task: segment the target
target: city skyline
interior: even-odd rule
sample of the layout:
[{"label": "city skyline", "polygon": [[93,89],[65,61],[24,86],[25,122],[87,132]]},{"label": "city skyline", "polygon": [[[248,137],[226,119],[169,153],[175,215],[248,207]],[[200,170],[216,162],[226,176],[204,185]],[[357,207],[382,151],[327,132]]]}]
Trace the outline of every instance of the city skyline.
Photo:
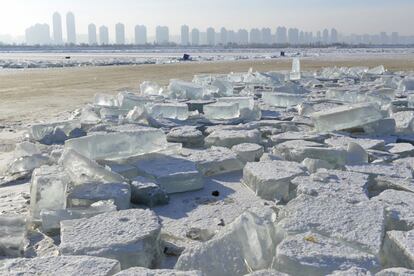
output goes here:
[{"label": "city skyline", "polygon": [[[131,44],[141,45],[148,43],[167,44],[171,42],[185,46],[208,45],[212,46],[217,45],[225,45],[232,43],[241,45],[256,44],[270,45],[275,44],[289,44],[293,45],[346,43],[353,44],[410,44],[414,43],[414,37],[400,37],[399,32],[360,35],[348,36],[340,34],[336,28],[319,30],[315,32],[303,30],[296,28],[281,26],[274,28],[266,27],[258,28],[233,30],[222,27],[217,30],[211,26],[204,30],[184,25],[181,26],[179,36],[170,33],[170,26],[157,26],[153,35],[148,35],[147,26],[138,24],[133,26],[134,32],[133,37],[127,37],[126,32],[126,26],[121,22],[116,23],[114,27],[112,37],[110,27],[103,25],[99,27],[99,37],[96,23],[89,23],[86,34],[86,36],[83,31],[76,28],[76,20],[74,12],[67,12],[65,16],[65,28],[63,27],[62,21],[62,17],[59,12],[54,12],[52,16],[52,26],[38,23],[27,28],[25,34],[25,42],[29,45],[34,45],[38,44],[43,45],[52,44],[56,45],[69,44],[82,44],[99,45],[114,44],[118,45]],[[66,36],[62,35],[64,29],[66,29]]]},{"label": "city skyline", "polygon": [[404,36],[413,34],[414,19],[411,15],[414,5],[414,1],[404,0],[366,0],[362,1],[350,0],[346,1],[336,0],[301,0],[290,2],[279,0],[258,0],[254,1],[240,0],[219,1],[215,0],[206,1],[200,0],[176,0],[172,1],[162,0],[143,0],[139,1],[129,0],[118,1],[108,0],[71,1],[57,0],[53,1],[41,0],[4,0],[0,14],[0,36],[9,34],[8,39],[17,41],[21,40],[27,27],[39,22],[51,25],[50,14],[57,11],[62,15],[71,10],[77,16],[76,27],[86,36],[88,25],[92,22],[98,26],[110,26],[110,40],[115,38],[112,26],[121,21],[126,27],[125,32],[127,38],[131,38],[135,35],[133,26],[137,24],[146,25],[148,34],[153,34],[157,25],[170,27],[170,34],[179,36],[181,26],[186,25],[203,30],[212,27],[218,30],[223,26],[236,32],[240,29],[250,30],[254,28],[285,26],[316,32],[325,28],[330,29],[334,27],[345,34],[377,34],[381,32],[397,32]]}]

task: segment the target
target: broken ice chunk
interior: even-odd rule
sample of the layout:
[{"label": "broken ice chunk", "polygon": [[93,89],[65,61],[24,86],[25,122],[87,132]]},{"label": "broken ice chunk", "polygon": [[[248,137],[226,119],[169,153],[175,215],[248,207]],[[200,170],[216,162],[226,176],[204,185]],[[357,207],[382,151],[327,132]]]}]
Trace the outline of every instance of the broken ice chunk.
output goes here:
[{"label": "broken ice chunk", "polygon": [[282,273],[272,269],[268,269],[264,270],[261,270],[244,275],[246,276],[289,276],[288,274]]},{"label": "broken ice chunk", "polygon": [[326,275],[338,269],[347,269],[356,266],[364,268],[368,270],[378,270],[380,266],[378,259],[373,255],[356,249],[335,239],[329,238],[316,233],[309,232],[288,237],[281,242],[277,247],[275,259],[275,267],[280,271],[293,275],[303,276],[318,275]]},{"label": "broken ice chunk", "polygon": [[172,156],[157,154],[153,154],[142,159],[133,164],[138,170],[141,175],[155,180],[157,184],[161,186],[168,194],[177,193],[202,189],[204,184],[202,176],[199,171],[198,171],[194,162],[182,158],[178,156]]},{"label": "broken ice chunk", "polygon": [[299,58],[294,58],[292,61],[292,69],[290,73],[290,80],[296,81],[294,80],[300,80],[301,78],[301,69],[300,62]]},{"label": "broken ice chunk", "polygon": [[382,119],[383,115],[376,105],[369,103],[359,103],[361,104],[349,105],[343,106],[330,109],[331,110],[317,112],[312,114],[312,118],[315,124],[316,129],[321,132],[328,131],[333,131],[347,129],[362,126]]},{"label": "broken ice chunk", "polygon": [[59,161],[60,164],[65,168],[74,184],[82,184],[86,182],[90,182],[115,183],[120,183],[126,180],[120,175],[112,172],[99,165],[94,161],[89,159],[73,150],[70,149],[65,151]]},{"label": "broken ice chunk", "polygon": [[119,104],[118,100],[115,96],[111,95],[103,94],[95,94],[94,99],[94,104],[100,106],[114,107],[119,106]]},{"label": "broken ice chunk", "polygon": [[261,144],[261,134],[259,130],[219,130],[219,129],[212,132],[209,136],[205,138],[205,142],[206,146],[215,146],[226,147],[230,148],[238,144],[246,143],[250,143]]},{"label": "broken ice chunk", "polygon": [[393,230],[408,231],[414,229],[414,221],[413,214],[412,210],[414,209],[414,193],[402,191],[391,190],[387,190],[372,199],[381,203],[385,206],[387,217],[387,230]]},{"label": "broken ice chunk", "polygon": [[182,127],[178,127],[171,129],[169,133],[167,135],[167,141],[173,143],[182,143],[184,147],[195,147],[202,146],[204,143],[204,137],[201,131],[196,128],[197,127],[188,126],[184,126]]},{"label": "broken ice chunk", "polygon": [[170,80],[170,83],[168,87],[170,93],[170,97],[172,98],[181,99],[200,100],[204,98],[204,92],[203,87],[194,83],[182,81],[180,80]]},{"label": "broken ice chunk", "polygon": [[243,171],[243,182],[249,187],[261,198],[269,200],[275,200],[289,201],[289,193],[292,179],[305,173],[304,168],[297,163],[284,161],[272,161],[268,162],[247,163]]},{"label": "broken ice chunk", "polygon": [[385,269],[374,275],[379,276],[410,276],[414,275],[414,270],[406,269],[408,268],[398,267],[395,267],[391,268]]},{"label": "broken ice chunk", "polygon": [[155,104],[151,107],[150,111],[150,115],[155,118],[166,118],[180,120],[187,120],[189,116],[188,107],[186,104],[182,103],[158,103],[160,104]]},{"label": "broken ice chunk", "polygon": [[142,95],[150,96],[155,95],[161,95],[162,91],[161,87],[156,83],[154,82],[148,81],[144,81],[144,82],[140,84],[140,91]]},{"label": "broken ice chunk", "polygon": [[0,274],[3,275],[15,276],[22,275],[73,275],[71,276],[80,275],[87,275],[106,276],[113,275],[121,270],[120,265],[118,261],[110,259],[86,256],[58,256],[54,257],[47,257],[25,258],[13,259],[6,261],[2,267],[0,267]]},{"label": "broken ice chunk", "polygon": [[254,98],[252,97],[221,97],[223,98],[218,98],[217,101],[219,103],[227,103],[234,104],[234,103],[238,104],[239,109],[248,109],[252,110],[254,107]]},{"label": "broken ice chunk", "polygon": [[219,103],[209,104],[204,106],[203,109],[205,117],[211,120],[228,120],[237,118],[240,116],[240,112],[238,103],[234,103],[218,102]]},{"label": "broken ice chunk", "polygon": [[383,249],[384,253],[384,261],[387,267],[405,267],[410,269],[414,269],[414,251],[413,247],[414,243],[414,230],[406,232],[398,231],[391,231],[387,232],[384,241]]},{"label": "broken ice chunk", "polygon": [[183,271],[168,269],[154,269],[152,270],[141,267],[133,267],[116,274],[115,276],[168,276],[203,276],[202,272],[198,271]]},{"label": "broken ice chunk", "polygon": [[318,171],[318,170],[322,168],[327,169],[334,169],[334,166],[330,163],[324,160],[319,159],[305,158],[302,162],[301,164],[307,168],[309,172],[314,173]]},{"label": "broken ice chunk", "polygon": [[[18,257],[22,256],[23,250],[26,243],[26,220],[25,216],[21,215],[0,215],[0,256],[13,257]],[[0,270],[1,273],[1,267]]]},{"label": "broken ice chunk", "polygon": [[302,103],[305,101],[305,97],[302,95],[293,94],[289,93],[280,93],[266,92],[268,93],[263,93],[262,96],[264,103],[270,105],[270,106],[283,107],[289,107],[297,105]]},{"label": "broken ice chunk", "polygon": [[264,150],[263,146],[257,144],[249,143],[242,143],[244,144],[239,144],[232,147],[231,150],[237,154],[238,158],[242,161],[246,163],[248,162],[252,162],[259,161],[262,156],[264,152]]},{"label": "broken ice chunk", "polygon": [[145,205],[152,208],[157,205],[161,205],[168,204],[169,198],[165,190],[155,183],[143,177],[138,177],[132,180],[131,187],[131,203],[139,205]]},{"label": "broken ice chunk", "polygon": [[248,273],[253,270],[258,270],[270,267],[276,246],[273,242],[273,237],[275,214],[267,208],[259,212],[253,211],[247,211],[217,234],[213,239],[186,249],[179,258],[175,268],[181,270],[199,270],[203,272],[205,276],[228,275],[243,275]]},{"label": "broken ice chunk", "polygon": [[66,141],[65,146],[66,149],[72,149],[84,156],[90,159],[112,159],[129,157],[159,151],[167,148],[167,142],[165,134],[160,129],[150,129],[148,128],[135,131],[100,134],[95,134]]},{"label": "broken ice chunk", "polygon": [[149,99],[141,97],[129,92],[120,92],[117,96],[120,108],[126,110],[130,110],[137,106],[143,108]]},{"label": "broken ice chunk", "polygon": [[34,170],[31,181],[30,192],[30,213],[33,219],[40,219],[40,214],[41,210],[46,209],[54,210],[63,209],[66,207],[65,198],[66,191],[70,181],[68,174],[64,171],[62,167],[56,166],[43,166]]},{"label": "broken ice chunk", "polygon": [[352,165],[364,164],[368,163],[368,153],[358,144],[353,142],[349,142],[348,145],[347,153],[348,155],[347,160],[347,164]]},{"label": "broken ice chunk", "polygon": [[323,196],[316,197],[305,195],[300,195],[289,202],[284,209],[279,212],[280,220],[276,227],[277,231],[277,237],[282,239],[288,235],[310,231],[320,233],[324,233],[331,238],[338,239],[345,241],[355,248],[359,248],[364,251],[368,251],[378,257],[381,250],[382,241],[385,229],[385,212],[383,206],[377,202],[366,201],[362,201],[358,203],[348,203],[335,197]]},{"label": "broken ice chunk", "polygon": [[[356,267],[352,267],[352,268],[345,270],[339,270],[335,271],[331,274],[327,275],[328,276],[371,276],[375,275],[373,274],[367,270],[363,268]],[[380,274],[375,274],[377,276]]]},{"label": "broken ice chunk", "polygon": [[204,175],[209,176],[221,174],[229,172],[242,170],[244,165],[237,157],[237,156],[234,152],[227,148],[221,147],[212,147],[206,150],[200,150],[186,151],[182,153],[182,156],[196,163],[197,169]]},{"label": "broken ice chunk", "polygon": [[113,200],[114,204],[118,210],[122,210],[130,208],[131,193],[131,189],[129,184],[125,183],[86,183],[84,184],[75,186],[68,192],[67,197],[67,207],[71,208],[76,207],[88,207],[95,203],[99,201],[106,200]]},{"label": "broken ice chunk", "polygon": [[100,110],[100,115],[101,119],[108,121],[118,121],[121,116],[125,116],[129,111],[128,109],[121,109],[118,107],[102,107]]},{"label": "broken ice chunk", "polygon": [[121,264],[121,268],[125,269],[136,266],[151,268],[156,265],[159,257],[159,236],[161,228],[158,218],[151,210],[131,209],[115,212],[111,212],[98,215],[90,218],[62,221],[61,224],[61,243],[58,249],[62,255],[83,255],[104,257],[118,260]]},{"label": "broken ice chunk", "polygon": [[228,81],[216,78],[212,83],[211,85],[217,87],[218,89],[218,94],[221,98],[222,97],[232,96],[234,92],[234,88],[232,83]]},{"label": "broken ice chunk", "polygon": [[63,143],[66,140],[72,138],[80,137],[86,134],[81,130],[80,121],[76,120],[72,120],[70,121],[66,121],[51,123],[40,124],[36,124],[31,126],[28,131],[28,135],[29,139],[39,142],[46,145]]},{"label": "broken ice chunk", "polygon": [[401,112],[394,113],[393,112],[392,117],[395,121],[396,127],[396,131],[400,133],[405,133],[409,134],[414,132],[414,112],[412,111],[403,111]]},{"label": "broken ice chunk", "polygon": [[91,125],[98,124],[101,120],[101,118],[98,114],[94,107],[90,105],[87,105],[82,109],[80,119],[81,124]]}]

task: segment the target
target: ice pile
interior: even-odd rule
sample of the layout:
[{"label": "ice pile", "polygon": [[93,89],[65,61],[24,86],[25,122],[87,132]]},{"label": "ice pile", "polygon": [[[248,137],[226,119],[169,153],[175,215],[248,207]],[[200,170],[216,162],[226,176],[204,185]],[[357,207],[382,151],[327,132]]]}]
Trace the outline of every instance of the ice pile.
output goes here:
[{"label": "ice pile", "polygon": [[195,76],[192,82],[172,80],[166,88],[152,81],[140,84],[140,93],[122,92],[116,95],[97,94],[91,103],[72,113],[69,119],[29,126],[26,134],[7,146],[0,147],[1,164],[0,203],[0,257],[0,274],[10,275],[33,274],[76,275],[87,274],[110,275],[376,275],[409,275],[414,273],[414,119],[412,75],[403,72],[393,73],[381,66],[373,68],[328,68],[312,74],[300,70],[300,60],[294,59],[291,72],[253,72]]}]

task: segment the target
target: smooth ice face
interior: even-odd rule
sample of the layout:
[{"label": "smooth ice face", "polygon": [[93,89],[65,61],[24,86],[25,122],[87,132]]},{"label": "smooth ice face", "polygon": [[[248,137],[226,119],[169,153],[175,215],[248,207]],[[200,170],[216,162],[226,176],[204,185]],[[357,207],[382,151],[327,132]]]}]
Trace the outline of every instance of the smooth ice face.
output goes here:
[{"label": "smooth ice face", "polygon": [[217,101],[219,103],[223,103],[238,104],[239,109],[248,109],[252,110],[254,107],[254,98],[252,97],[221,97],[223,98],[218,98]]},{"label": "smooth ice face", "polygon": [[112,159],[129,157],[159,151],[167,148],[167,144],[166,135],[159,129],[143,129],[135,131],[100,134],[96,134],[66,141],[65,145],[65,149],[72,149],[82,155],[90,159],[98,160],[105,159]]},{"label": "smooth ice face", "polygon": [[30,214],[35,219],[40,219],[40,214],[41,210],[46,209],[54,210],[63,209],[66,207],[65,198],[67,187],[70,182],[68,174],[64,171],[62,167],[56,166],[44,166],[34,170],[32,177],[30,191]]},{"label": "smooth ice face", "polygon": [[234,92],[234,88],[232,83],[224,80],[219,79],[215,79],[212,83],[212,86],[216,87],[219,89],[218,92],[219,96],[223,97],[232,96]]},{"label": "smooth ice face", "polygon": [[25,241],[26,231],[26,220],[25,216],[21,215],[0,215],[0,256],[19,257],[22,255],[23,250],[26,240]]},{"label": "smooth ice face", "polygon": [[292,62],[292,71],[290,73],[290,80],[300,80],[301,78],[301,69],[300,62],[299,58],[294,58]]},{"label": "smooth ice face", "polygon": [[113,120],[117,121],[121,115],[122,117],[128,113],[128,109],[122,109],[118,107],[102,107],[100,110],[100,115],[101,119],[106,120]]},{"label": "smooth ice face", "polygon": [[328,131],[333,131],[359,127],[382,119],[383,115],[376,105],[369,103],[360,103],[362,104],[348,105],[339,107],[324,111],[313,113],[311,116],[315,124],[316,129],[321,132]]},{"label": "smooth ice face", "polygon": [[168,88],[170,92],[170,96],[173,98],[182,99],[199,100],[204,98],[204,91],[202,86],[189,82],[187,82],[179,80],[171,80]]},{"label": "smooth ice face", "polygon": [[205,140],[205,144],[208,146],[213,146],[226,147],[230,148],[236,145],[244,143],[250,143],[261,144],[261,135],[260,131],[256,129],[252,130],[221,130],[219,129],[212,132]]},{"label": "smooth ice face", "polygon": [[121,271],[121,272],[116,274],[115,276],[140,276],[138,275],[145,276],[197,276],[203,276],[202,272],[200,271],[183,271],[168,269],[149,269],[141,267],[134,267],[129,269]]},{"label": "smooth ice face", "polygon": [[305,101],[305,97],[301,95],[292,94],[288,93],[273,93],[267,92],[262,94],[263,102],[271,106],[282,107],[288,107],[297,105],[302,103]]},{"label": "smooth ice face", "polygon": [[67,149],[63,154],[58,163],[61,164],[69,175],[74,185],[82,184],[88,182],[115,183],[121,183],[126,180],[120,175],[112,172],[106,169],[95,162],[89,159],[75,151],[71,149]]},{"label": "smooth ice face", "polygon": [[414,269],[414,230],[406,232],[398,231],[391,231],[387,232],[384,241],[383,249],[384,253],[384,257],[387,267],[404,267]]},{"label": "smooth ice face", "polygon": [[180,120],[187,120],[189,116],[188,106],[186,104],[180,103],[163,103],[159,104],[154,104],[150,109],[150,115],[155,118],[166,118]]},{"label": "smooth ice face", "polygon": [[240,115],[240,111],[238,103],[231,103],[220,102],[216,103],[207,105],[204,106],[204,113],[205,117],[211,120],[226,120],[238,118]]}]

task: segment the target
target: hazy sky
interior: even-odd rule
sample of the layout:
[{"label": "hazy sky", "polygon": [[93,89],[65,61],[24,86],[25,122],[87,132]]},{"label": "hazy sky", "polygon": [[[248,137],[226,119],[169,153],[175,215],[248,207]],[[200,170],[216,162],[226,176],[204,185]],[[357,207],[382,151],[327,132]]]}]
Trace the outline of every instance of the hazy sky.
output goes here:
[{"label": "hazy sky", "polygon": [[52,23],[52,12],[57,11],[64,15],[68,11],[73,11],[76,17],[77,29],[78,34],[87,34],[87,24],[92,22],[98,25],[108,25],[112,34],[116,22],[123,22],[126,26],[127,36],[131,36],[134,24],[142,24],[147,25],[150,37],[153,33],[156,25],[169,25],[171,34],[178,34],[181,25],[185,23],[192,27],[204,29],[209,26],[217,28],[224,26],[231,29],[247,28],[268,26],[274,29],[278,26],[296,27],[309,31],[314,31],[327,27],[334,27],[343,33],[377,33],[381,31],[398,31],[402,34],[414,35],[414,0],[0,0],[0,34],[23,35],[26,28],[35,23]]}]

